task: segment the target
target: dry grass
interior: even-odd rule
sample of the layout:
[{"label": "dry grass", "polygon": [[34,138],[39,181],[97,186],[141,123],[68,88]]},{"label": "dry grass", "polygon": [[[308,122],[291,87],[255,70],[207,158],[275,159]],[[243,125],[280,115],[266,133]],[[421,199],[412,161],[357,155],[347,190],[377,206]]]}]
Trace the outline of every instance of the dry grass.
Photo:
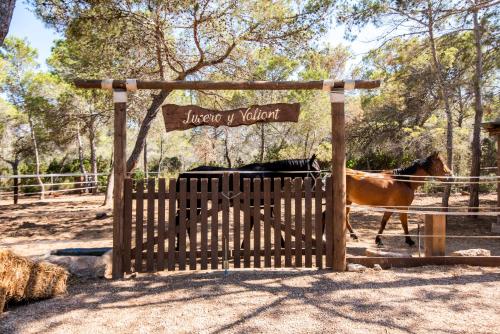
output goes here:
[{"label": "dry grass", "polygon": [[9,250],[0,250],[0,287],[4,289],[2,294],[0,290],[0,295],[4,295],[4,305],[13,300],[14,302],[39,300],[52,297],[65,293],[68,274],[64,268],[45,262],[35,262],[27,258],[15,254]]}]

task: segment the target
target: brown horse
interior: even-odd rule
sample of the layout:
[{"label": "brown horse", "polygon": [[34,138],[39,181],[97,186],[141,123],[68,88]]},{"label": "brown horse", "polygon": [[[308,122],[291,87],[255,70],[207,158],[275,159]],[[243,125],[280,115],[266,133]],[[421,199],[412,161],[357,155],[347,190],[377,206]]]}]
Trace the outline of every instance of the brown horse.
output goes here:
[{"label": "brown horse", "polygon": [[[450,176],[453,174],[437,151],[426,158],[414,161],[410,166],[380,173],[369,173],[347,169],[346,184],[346,199],[347,205],[354,203],[362,205],[368,205],[389,207],[393,206],[403,210],[411,204],[414,198],[414,193],[416,189],[424,183],[422,176]],[[409,236],[407,217],[407,213],[400,213],[400,218],[403,229],[406,236],[405,241],[409,246],[413,246],[415,243]],[[392,212],[386,211],[383,216],[380,228],[376,237],[375,241],[379,247],[383,245],[380,236],[383,232]],[[346,213],[347,226],[353,239],[358,239],[349,222],[349,206]]]}]

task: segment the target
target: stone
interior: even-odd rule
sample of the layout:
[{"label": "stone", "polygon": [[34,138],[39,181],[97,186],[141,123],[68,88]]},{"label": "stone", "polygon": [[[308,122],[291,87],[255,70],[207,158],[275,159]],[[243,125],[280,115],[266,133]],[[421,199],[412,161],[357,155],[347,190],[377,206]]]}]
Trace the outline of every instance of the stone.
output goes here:
[{"label": "stone", "polygon": [[452,256],[491,256],[491,251],[486,249],[468,249],[464,250],[461,250],[455,251],[450,254]]},{"label": "stone", "polygon": [[349,263],[347,266],[347,271],[352,272],[363,272],[368,268],[364,266],[363,265],[350,263]]},{"label": "stone", "polygon": [[378,264],[374,264],[373,269],[376,271],[381,271],[384,269]]},{"label": "stone", "polygon": [[105,263],[102,257],[94,256],[62,256],[50,255],[46,257],[45,256],[44,261],[59,265],[67,269],[71,274],[81,278],[100,278],[104,277],[106,269]]},{"label": "stone", "polygon": [[112,278],[112,258],[113,250],[109,250],[109,251],[102,255],[101,257],[103,262],[105,266],[105,270],[104,277],[110,279],[108,278]]},{"label": "stone", "polygon": [[97,212],[95,216],[96,218],[97,219],[103,219],[108,217],[108,214],[105,212],[98,212],[98,214]]},{"label": "stone", "polygon": [[368,248],[365,250],[365,254],[366,256],[377,257],[397,257],[399,258],[404,257],[404,258],[408,257],[412,257],[412,255],[408,253],[400,253],[377,250],[368,249]]}]

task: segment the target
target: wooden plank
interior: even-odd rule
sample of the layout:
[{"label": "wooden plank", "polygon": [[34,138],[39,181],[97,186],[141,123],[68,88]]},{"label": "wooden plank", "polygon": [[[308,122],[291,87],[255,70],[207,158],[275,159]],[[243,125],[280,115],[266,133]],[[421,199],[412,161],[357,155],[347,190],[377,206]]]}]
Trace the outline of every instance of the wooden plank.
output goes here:
[{"label": "wooden plank", "polygon": [[[211,254],[217,254],[218,248],[218,206],[219,208],[218,199],[219,201],[218,194],[218,179],[214,178],[211,181],[211,201],[212,205],[211,209],[212,213],[211,226]],[[211,256],[211,269],[218,269],[218,256]]]},{"label": "wooden plank", "polygon": [[446,215],[425,215],[425,235],[432,235],[436,237],[424,237],[425,252],[425,256],[444,256],[446,247]]},{"label": "wooden plank", "polygon": [[[293,180],[294,185],[294,189],[295,199],[294,197],[295,211],[294,217],[295,223],[295,241],[294,246],[296,250],[302,250],[302,240],[301,236],[303,232],[302,223],[302,195],[301,197],[302,189],[302,178],[297,177]],[[295,267],[302,267],[302,256],[301,252],[295,252]]]},{"label": "wooden plank", "polygon": [[[113,238],[112,277],[115,279],[122,278],[124,273],[122,259],[123,261],[123,222],[124,216],[123,205],[124,203],[123,198],[124,182],[126,175],[126,116],[127,102],[115,102],[114,105],[114,137],[113,148],[114,156],[113,171],[114,175],[113,198]],[[125,95],[125,101],[127,92],[123,91],[114,90],[112,95]]]},{"label": "wooden plank", "polygon": [[496,267],[500,266],[500,256],[473,256],[469,257],[455,256],[434,256],[430,257],[415,257],[409,258],[387,257],[347,257],[347,263],[353,263],[371,267],[375,264],[379,264],[382,268],[399,267],[412,267],[432,265],[464,265],[481,266]]},{"label": "wooden plank", "polygon": [[190,270],[196,270],[196,266],[197,258],[196,260],[197,238],[197,192],[196,194],[198,181],[195,177],[194,179],[190,179],[190,188],[189,196],[190,200],[189,217],[189,251],[190,249],[189,266]]},{"label": "wooden plank", "polygon": [[179,247],[179,270],[186,270],[186,222],[187,188],[187,180],[182,177],[179,181],[180,186],[179,193],[179,234],[179,238],[178,243]]},{"label": "wooden plank", "polygon": [[271,267],[271,179],[267,178],[264,178],[264,253],[264,267]]},{"label": "wooden plank", "polygon": [[127,273],[131,273],[131,252],[132,244],[131,246],[132,230],[132,198],[133,184],[131,178],[126,178],[124,186],[124,224],[123,228],[124,238],[123,264],[123,271]]},{"label": "wooden plank", "polygon": [[261,268],[261,257],[260,253],[261,239],[261,224],[260,215],[261,209],[260,211],[261,197],[261,178],[253,178],[253,198],[254,202],[253,202],[254,240],[254,268]]},{"label": "wooden plank", "polygon": [[249,269],[250,265],[250,249],[251,245],[250,230],[250,222],[251,218],[250,209],[250,194],[251,188],[250,183],[250,179],[246,178],[243,181],[244,190],[243,194],[244,198],[244,208],[243,206],[244,214],[244,245],[243,243],[244,249],[244,267]]},{"label": "wooden plank", "polygon": [[333,235],[333,248],[334,248],[332,269],[340,272],[346,270],[346,169],[345,146],[345,122],[344,99],[344,90],[341,88],[332,90],[333,97],[337,96],[339,100],[331,103],[332,137],[332,174],[333,179],[332,190],[332,199],[333,203],[332,207]]},{"label": "wooden plank", "polygon": [[147,200],[147,233],[146,237],[147,243],[147,253],[146,266],[148,272],[154,272],[154,241],[155,235],[154,231],[155,213],[155,201],[153,196],[151,196],[155,191],[155,179],[148,179],[147,185],[149,197],[148,195]]},{"label": "wooden plank", "polygon": [[317,178],[315,188],[315,246],[316,250],[315,255],[315,259],[316,267],[321,268],[323,267],[323,218],[322,202],[323,196],[323,182],[322,178]]},{"label": "wooden plank", "polygon": [[[137,85],[138,89],[155,89],[170,90],[174,89],[181,90],[322,90],[324,86],[324,80],[310,81],[194,81],[188,80],[170,81],[148,80],[137,80]],[[88,79],[74,79],[75,87],[89,89],[91,88],[102,89],[102,80]],[[380,80],[355,80],[354,89],[371,89],[380,87]],[[126,80],[113,80],[112,87],[116,89],[126,89]],[[344,87],[345,83],[343,80],[336,80],[332,86],[338,88]]]},{"label": "wooden plank", "polygon": [[234,127],[244,125],[249,125],[262,122],[298,122],[300,107],[300,103],[274,103],[276,104],[257,105],[229,110],[212,110],[194,105],[186,105],[164,104],[162,107],[165,128],[167,132],[177,130],[184,130],[203,125],[214,127],[225,126]]},{"label": "wooden plank", "polygon": [[168,197],[169,202],[169,206],[168,237],[168,270],[170,271],[175,270],[175,254],[176,232],[176,201],[177,197],[176,184],[176,179],[171,178],[169,181],[169,199]]},{"label": "wooden plank", "polygon": [[233,221],[233,238],[234,260],[234,268],[241,268],[240,257],[240,245],[241,241],[240,222],[240,213],[241,215],[240,207],[240,203],[242,196],[240,192],[240,174],[236,172],[233,176]]},{"label": "wooden plank", "polygon": [[203,270],[207,269],[207,261],[208,239],[208,218],[207,214],[208,196],[208,179],[204,177],[201,181],[201,213],[200,217],[201,225],[201,269]]},{"label": "wooden plank", "polygon": [[136,272],[143,272],[142,266],[143,232],[143,223],[144,203],[143,199],[144,187],[144,180],[138,180],[136,186],[136,215],[135,242],[136,248],[135,259],[135,263],[134,267]]},{"label": "wooden plank", "polygon": [[158,185],[158,246],[157,244],[158,253],[156,266],[158,271],[161,271],[165,269],[165,222],[166,200],[166,183],[164,178],[160,178]]},{"label": "wooden plank", "polygon": [[275,178],[274,181],[274,194],[273,192],[274,198],[274,265],[277,269],[281,267],[281,207],[281,178]]},{"label": "wooden plank", "polygon": [[227,269],[229,258],[229,222],[230,208],[229,203],[230,205],[229,195],[230,197],[229,190],[229,174],[224,172],[222,179],[222,193],[223,191],[222,198],[222,239],[223,261],[223,269]]},{"label": "wooden plank", "polygon": [[326,262],[325,267],[329,268],[333,268],[333,252],[335,251],[333,248],[333,229],[332,212],[333,208],[332,199],[332,178],[330,175],[326,180],[326,201],[325,224],[325,235],[326,243],[325,241],[326,253]]},{"label": "wooden plank", "polygon": [[305,267],[312,268],[312,185],[312,181],[310,177],[304,178],[305,202],[304,224],[305,240]]},{"label": "wooden plank", "polygon": [[292,223],[291,202],[291,178],[284,178],[284,205],[285,209],[284,213],[285,225],[285,267],[292,267],[291,244],[291,227]]}]

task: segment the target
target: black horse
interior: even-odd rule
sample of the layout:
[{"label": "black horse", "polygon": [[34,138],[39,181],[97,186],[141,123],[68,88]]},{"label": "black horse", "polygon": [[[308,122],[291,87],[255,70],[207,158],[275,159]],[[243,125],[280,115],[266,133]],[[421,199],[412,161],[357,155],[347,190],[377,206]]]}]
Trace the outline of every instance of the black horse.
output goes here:
[{"label": "black horse", "polygon": [[[201,179],[208,178],[208,192],[213,191],[211,179],[218,179],[218,187],[217,191],[222,192],[223,183],[222,180],[224,173],[229,173],[229,192],[233,195],[238,192],[243,192],[243,179],[251,179],[250,186],[252,192],[254,185],[253,180],[257,178],[261,179],[261,192],[264,186],[263,178],[271,178],[271,191],[274,191],[274,180],[278,178],[281,180],[280,185],[283,190],[284,178],[301,178],[310,177],[314,179],[320,176],[320,168],[315,154],[309,159],[296,159],[282,160],[264,163],[253,163],[237,168],[231,168],[207,166],[200,166],[180,174],[177,180],[177,191],[180,191],[180,179],[186,179],[186,190],[191,192],[190,185],[192,179],[196,179],[197,188],[196,191],[201,191]],[[235,172],[239,172],[240,182],[240,189],[234,189],[233,184],[233,178]],[[190,201],[186,198],[186,220],[189,216]],[[201,200],[197,200],[196,208],[198,216],[201,211]],[[251,217],[250,224],[250,230],[254,227],[254,217]],[[176,221],[178,227],[180,218],[179,212],[177,212]],[[263,206],[263,198],[259,204]],[[190,230],[188,225],[187,229],[188,235]],[[179,242],[179,233],[177,233],[177,239]],[[254,205],[252,198],[250,205]],[[273,199],[271,199],[271,206],[273,206]],[[219,204],[223,201],[219,198]],[[282,244],[285,242],[282,237]],[[178,250],[178,242],[176,247]],[[272,216],[274,211],[271,211]],[[224,195],[229,196],[229,194]]]}]

